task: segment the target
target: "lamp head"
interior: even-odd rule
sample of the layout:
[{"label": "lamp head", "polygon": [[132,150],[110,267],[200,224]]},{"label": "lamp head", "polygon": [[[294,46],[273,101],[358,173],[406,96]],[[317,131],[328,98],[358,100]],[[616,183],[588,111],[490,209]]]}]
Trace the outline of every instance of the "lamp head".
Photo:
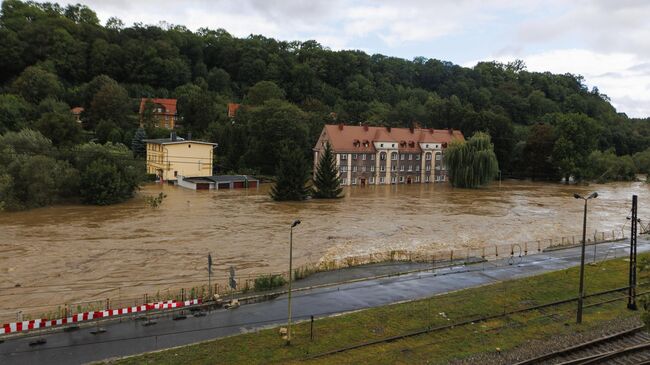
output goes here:
[{"label": "lamp head", "polygon": [[597,198],[598,197],[598,193],[596,192],[594,192],[588,196],[587,199]]},{"label": "lamp head", "polygon": [[300,224],[301,222],[300,220],[296,220],[292,223],[291,228],[293,228]]},{"label": "lamp head", "polygon": [[580,194],[574,193],[574,195],[573,195],[575,199],[583,199],[582,196],[578,195]]}]

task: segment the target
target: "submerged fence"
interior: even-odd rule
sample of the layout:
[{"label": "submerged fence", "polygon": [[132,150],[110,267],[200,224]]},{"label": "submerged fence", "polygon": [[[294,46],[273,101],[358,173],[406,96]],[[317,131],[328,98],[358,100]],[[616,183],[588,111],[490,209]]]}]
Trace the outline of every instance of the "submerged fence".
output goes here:
[{"label": "submerged fence", "polygon": [[[169,300],[182,301],[192,299],[209,300],[216,294],[225,299],[251,295],[255,291],[279,288],[288,280],[289,272],[252,273],[241,275],[236,278],[235,289],[230,288],[228,275],[221,274],[212,276],[210,286],[206,273],[205,280],[190,279],[186,282],[178,282],[174,285],[165,284],[165,288],[140,295],[120,295],[120,287],[105,288],[110,294],[104,298],[84,301],[73,301],[57,304],[35,304],[20,308],[0,310],[0,323],[38,319],[51,319],[64,318],[80,313],[143,305],[148,303]],[[551,239],[528,241],[520,243],[496,245],[488,245],[476,248],[466,248],[443,250],[394,250],[328,260],[303,265],[294,269],[293,276],[294,280],[304,279],[316,273],[381,263],[424,263],[429,268],[437,268],[452,265],[461,265],[507,258],[516,258],[538,253],[545,250],[569,247],[581,244],[581,236],[568,236]],[[625,238],[622,231],[600,231],[587,236],[587,244],[619,240]],[[144,284],[143,286],[163,286],[159,284]],[[278,283],[269,287],[268,283]]]}]

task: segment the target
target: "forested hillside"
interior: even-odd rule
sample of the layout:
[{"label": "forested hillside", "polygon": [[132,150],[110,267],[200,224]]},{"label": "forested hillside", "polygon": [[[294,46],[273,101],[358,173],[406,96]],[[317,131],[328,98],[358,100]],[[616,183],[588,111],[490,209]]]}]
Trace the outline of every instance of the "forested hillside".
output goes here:
[{"label": "forested hillside", "polygon": [[[181,25],[126,25],[114,17],[102,26],[93,10],[81,5],[67,6],[4,0],[0,22],[0,133],[28,128],[40,131],[60,150],[88,141],[123,143],[129,146],[139,123],[136,113],[140,97],[178,98],[182,126],[179,135],[191,131],[194,137],[219,142],[218,162],[222,171],[251,171],[272,175],[281,147],[298,148],[308,155],[324,123],[368,123],[376,125],[459,128],[468,136],[479,130],[490,133],[503,175],[551,179],[572,174],[579,178],[628,179],[637,171],[646,172],[650,163],[650,120],[632,120],[617,111],[596,88],[589,91],[580,75],[528,72],[521,60],[506,64],[483,62],[470,69],[433,58],[402,59],[352,50],[332,51],[314,41],[288,42],[257,35],[236,39],[224,29],[191,31]],[[245,103],[233,120],[226,117],[227,102]],[[69,108],[83,106],[82,127],[73,121]],[[147,126],[149,138],[167,133]]]}]

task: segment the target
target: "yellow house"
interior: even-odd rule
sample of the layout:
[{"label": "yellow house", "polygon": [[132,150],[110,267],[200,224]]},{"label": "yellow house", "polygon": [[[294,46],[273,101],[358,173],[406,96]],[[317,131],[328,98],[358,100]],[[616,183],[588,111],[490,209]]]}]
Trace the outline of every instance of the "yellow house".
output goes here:
[{"label": "yellow house", "polygon": [[146,139],[147,165],[147,173],[156,175],[164,180],[176,180],[179,175],[187,177],[211,176],[214,158],[214,149],[218,144],[200,141],[184,140],[177,138],[172,134],[171,138],[161,139]]}]

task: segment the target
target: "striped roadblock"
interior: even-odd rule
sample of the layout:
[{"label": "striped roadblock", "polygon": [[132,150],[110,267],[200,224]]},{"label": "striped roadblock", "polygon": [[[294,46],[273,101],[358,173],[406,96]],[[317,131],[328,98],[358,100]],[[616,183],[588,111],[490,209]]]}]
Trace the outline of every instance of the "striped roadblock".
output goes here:
[{"label": "striped roadblock", "polygon": [[178,308],[202,303],[200,299],[191,299],[193,300],[179,301],[170,300],[162,302],[150,303],[144,305],[115,309],[111,309],[99,311],[79,313],[66,318],[47,320],[49,319],[39,319],[5,324],[0,327],[0,335],[42,328],[54,327],[72,323],[76,323],[96,319],[105,318],[133,313],[144,312],[154,310],[160,310]]}]

